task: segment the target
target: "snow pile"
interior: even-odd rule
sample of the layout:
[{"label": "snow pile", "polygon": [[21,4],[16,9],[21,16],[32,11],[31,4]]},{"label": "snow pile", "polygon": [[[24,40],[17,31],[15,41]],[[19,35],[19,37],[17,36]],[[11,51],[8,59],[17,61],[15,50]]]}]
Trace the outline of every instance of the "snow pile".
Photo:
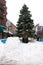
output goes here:
[{"label": "snow pile", "polygon": [[1,61],[4,54],[4,45],[1,41],[0,39],[0,61]]},{"label": "snow pile", "polygon": [[36,42],[38,41],[32,42],[30,44],[30,42],[27,44],[20,42],[18,37],[14,37],[12,38],[13,37],[8,38],[6,44],[2,44],[0,41],[0,54],[1,52],[0,57],[0,63],[4,64],[2,63],[6,64],[10,64],[21,65],[43,65],[43,42]]}]

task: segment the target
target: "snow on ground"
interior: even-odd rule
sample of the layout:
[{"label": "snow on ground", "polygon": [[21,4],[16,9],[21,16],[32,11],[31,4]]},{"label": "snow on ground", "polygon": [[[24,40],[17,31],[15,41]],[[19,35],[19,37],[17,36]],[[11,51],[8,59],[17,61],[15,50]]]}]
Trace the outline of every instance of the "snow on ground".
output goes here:
[{"label": "snow on ground", "polygon": [[6,42],[6,44],[2,44],[4,43],[0,42],[0,64],[9,64],[22,65],[43,65],[43,42],[39,42],[35,41],[36,42],[30,42],[27,44],[20,42],[19,38],[17,37],[9,37]]}]

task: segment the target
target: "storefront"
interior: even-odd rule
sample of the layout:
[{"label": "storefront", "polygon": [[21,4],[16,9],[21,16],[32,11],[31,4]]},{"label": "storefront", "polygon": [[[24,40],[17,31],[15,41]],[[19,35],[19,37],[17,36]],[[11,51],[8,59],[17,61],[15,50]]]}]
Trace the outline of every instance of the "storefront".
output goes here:
[{"label": "storefront", "polygon": [[38,31],[37,38],[38,41],[43,41],[43,29],[42,31]]},{"label": "storefront", "polygon": [[3,32],[4,28],[1,24],[0,27],[0,39],[4,38],[3,37]]}]

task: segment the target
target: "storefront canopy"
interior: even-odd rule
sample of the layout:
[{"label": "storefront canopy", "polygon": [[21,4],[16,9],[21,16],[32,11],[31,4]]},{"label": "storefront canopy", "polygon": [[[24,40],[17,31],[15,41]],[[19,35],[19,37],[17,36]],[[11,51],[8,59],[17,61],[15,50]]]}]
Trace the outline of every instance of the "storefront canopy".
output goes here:
[{"label": "storefront canopy", "polygon": [[4,27],[2,26],[4,25],[0,25],[0,33],[3,32]]}]

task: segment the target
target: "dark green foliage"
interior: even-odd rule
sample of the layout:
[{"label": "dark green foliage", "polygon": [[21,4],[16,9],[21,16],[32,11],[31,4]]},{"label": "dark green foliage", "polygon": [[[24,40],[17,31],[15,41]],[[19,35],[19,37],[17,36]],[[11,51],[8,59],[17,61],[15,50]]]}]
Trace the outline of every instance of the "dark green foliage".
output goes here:
[{"label": "dark green foliage", "polygon": [[29,10],[28,12],[28,8],[25,4],[20,11],[19,20],[18,18],[17,27],[17,31],[16,32],[18,33],[16,33],[18,37],[21,37],[26,39],[26,38],[30,37],[34,37],[34,29],[33,31],[34,24],[32,19],[31,18],[32,15],[31,15]]}]

